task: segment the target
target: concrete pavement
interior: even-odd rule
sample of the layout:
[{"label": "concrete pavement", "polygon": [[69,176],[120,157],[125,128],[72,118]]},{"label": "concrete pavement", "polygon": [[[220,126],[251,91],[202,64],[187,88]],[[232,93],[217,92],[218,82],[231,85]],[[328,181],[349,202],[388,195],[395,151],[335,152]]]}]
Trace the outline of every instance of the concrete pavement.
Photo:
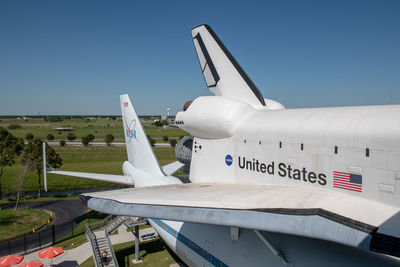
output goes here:
[{"label": "concrete pavement", "polygon": [[[90,244],[91,243],[87,242],[73,249],[69,250],[65,250],[64,253],[58,256],[51,260],[49,259],[42,259],[38,257],[38,251],[25,255],[24,262],[36,260],[39,260],[47,266],[57,266],[68,267],[77,266],[81,264],[85,261],[92,256],[92,249]],[[111,234],[110,238],[112,245],[134,241],[134,235],[129,231],[128,233],[126,226],[122,225],[118,230],[118,234],[112,235]],[[151,227],[139,230],[140,236],[146,234],[155,233],[154,229]],[[131,252],[134,253],[134,251]]]}]

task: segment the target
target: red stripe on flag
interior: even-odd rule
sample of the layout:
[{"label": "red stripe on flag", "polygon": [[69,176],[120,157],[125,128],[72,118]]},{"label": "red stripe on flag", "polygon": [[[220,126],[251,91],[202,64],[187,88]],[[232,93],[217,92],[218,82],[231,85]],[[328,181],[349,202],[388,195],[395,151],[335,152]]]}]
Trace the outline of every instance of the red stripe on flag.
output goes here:
[{"label": "red stripe on flag", "polygon": [[336,185],[345,186],[351,188],[362,189],[362,186],[358,186],[345,183],[334,182],[334,186]]},{"label": "red stripe on flag", "polygon": [[334,187],[342,189],[350,190],[351,191],[362,192],[362,190],[361,189],[357,190],[358,189],[353,189],[345,187],[337,186],[338,185],[335,186],[334,184]]},{"label": "red stripe on flag", "polygon": [[336,171],[333,171],[333,172],[338,174],[349,175],[349,173],[340,172]]},{"label": "red stripe on flag", "polygon": [[344,175],[334,174],[333,177],[347,178],[350,178],[350,175]]}]

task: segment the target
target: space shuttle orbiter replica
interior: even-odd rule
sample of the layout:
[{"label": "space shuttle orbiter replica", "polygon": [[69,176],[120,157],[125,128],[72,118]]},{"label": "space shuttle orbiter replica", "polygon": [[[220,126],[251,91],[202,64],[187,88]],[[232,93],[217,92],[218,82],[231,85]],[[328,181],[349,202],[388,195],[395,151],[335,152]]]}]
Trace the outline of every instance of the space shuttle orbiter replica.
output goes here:
[{"label": "space shuttle orbiter replica", "polygon": [[[163,167],[159,166],[130,100],[126,94],[120,97],[128,156],[128,160],[123,165],[124,176],[111,177],[94,174],[52,171],[53,173],[132,184],[136,188],[83,194],[83,198],[91,209],[111,214],[147,217],[164,241],[190,266],[356,266],[400,265],[400,105],[294,109],[287,109],[277,101],[266,99],[209,26],[201,25],[191,31],[193,42],[207,87],[215,96],[200,96],[176,115],[176,125],[194,136],[189,142],[179,144],[190,150],[189,158]],[[171,175],[184,164],[190,163],[190,183],[185,184]]]}]

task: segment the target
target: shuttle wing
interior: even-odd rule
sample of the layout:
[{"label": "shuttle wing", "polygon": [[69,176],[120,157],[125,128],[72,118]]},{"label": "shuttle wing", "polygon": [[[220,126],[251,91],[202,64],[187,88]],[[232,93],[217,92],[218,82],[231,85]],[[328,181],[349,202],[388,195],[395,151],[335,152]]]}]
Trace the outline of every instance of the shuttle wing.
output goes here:
[{"label": "shuttle wing", "polygon": [[134,185],[133,180],[129,176],[119,175],[104,174],[90,173],[84,172],[64,171],[47,171],[48,174],[55,174],[59,175],[70,176],[95,180],[115,183],[127,185]]},{"label": "shuttle wing", "polygon": [[[52,170],[54,171],[47,171],[48,174],[53,174],[60,175],[69,176],[88,179],[101,181],[114,183],[128,185],[134,185],[133,178],[128,176],[122,175],[101,174],[97,173],[80,172],[70,171],[56,171]],[[185,165],[177,161],[175,161],[162,167],[163,171],[168,175],[170,175],[174,173],[184,166]]]},{"label": "shuttle wing", "polygon": [[80,196],[87,203],[89,208],[109,214],[125,215],[228,226],[289,234],[326,240],[364,249],[400,256],[400,232],[394,221],[399,215],[399,209],[363,199],[334,192],[328,192],[312,188],[270,185],[196,184],[173,185],[135,188],[93,193],[86,193]]},{"label": "shuttle wing", "polygon": [[162,168],[163,172],[167,175],[171,175],[178,171],[178,170],[184,166],[185,165],[179,162],[180,161],[176,161],[169,164],[163,166]]}]

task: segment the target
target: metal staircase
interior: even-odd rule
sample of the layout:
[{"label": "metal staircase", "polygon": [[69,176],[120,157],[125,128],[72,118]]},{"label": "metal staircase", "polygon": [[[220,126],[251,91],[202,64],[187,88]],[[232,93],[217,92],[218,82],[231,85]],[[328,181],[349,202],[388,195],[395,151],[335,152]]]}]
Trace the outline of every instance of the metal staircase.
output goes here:
[{"label": "metal staircase", "polygon": [[[110,215],[104,219],[104,220],[92,223],[87,223],[85,226],[85,230],[86,236],[88,240],[91,244],[93,255],[94,260],[96,267],[105,267],[103,266],[112,267],[118,267],[118,263],[110,240],[109,235],[114,232],[124,223],[134,235],[135,239],[135,259],[138,260],[139,246],[139,225],[148,223],[146,220],[142,221],[138,221],[138,218],[134,218],[127,216],[112,216]],[[102,260],[102,254],[107,254],[106,260]],[[131,227],[135,226],[135,231],[132,231]]]},{"label": "metal staircase", "polygon": [[127,226],[133,223],[132,217],[126,216],[117,216],[106,225],[105,228],[108,233],[108,234],[112,234],[115,231],[123,224],[127,225]]},{"label": "metal staircase", "polygon": [[[113,222],[115,222],[118,217],[113,218],[112,216],[107,216],[103,221],[92,223],[87,223],[85,226],[85,230],[86,236],[88,240],[91,244],[95,266],[98,267],[108,266],[109,267],[118,267],[118,263],[111,243],[110,241],[108,229]],[[101,259],[103,254],[106,255],[105,259]],[[114,231],[120,226],[116,227],[111,231]]]}]

